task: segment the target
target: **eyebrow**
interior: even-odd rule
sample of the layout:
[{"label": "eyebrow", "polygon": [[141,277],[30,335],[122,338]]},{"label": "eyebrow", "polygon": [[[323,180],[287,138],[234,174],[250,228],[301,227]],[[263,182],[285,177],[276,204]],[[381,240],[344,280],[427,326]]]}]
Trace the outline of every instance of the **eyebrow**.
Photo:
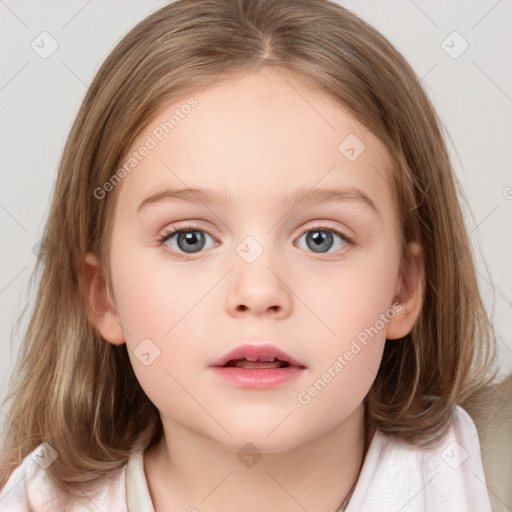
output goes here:
[{"label": "eyebrow", "polygon": [[[326,202],[331,203],[339,201],[354,200],[359,201],[368,206],[380,215],[379,211],[372,199],[365,193],[359,189],[351,187],[339,189],[323,188],[314,188],[300,187],[291,194],[286,194],[284,198],[284,204],[301,205],[318,204]],[[182,201],[194,203],[202,203],[220,205],[229,204],[233,199],[229,194],[222,190],[213,190],[201,188],[168,188],[151,192],[148,196],[144,198],[137,208],[137,213],[151,205],[166,201]]]}]

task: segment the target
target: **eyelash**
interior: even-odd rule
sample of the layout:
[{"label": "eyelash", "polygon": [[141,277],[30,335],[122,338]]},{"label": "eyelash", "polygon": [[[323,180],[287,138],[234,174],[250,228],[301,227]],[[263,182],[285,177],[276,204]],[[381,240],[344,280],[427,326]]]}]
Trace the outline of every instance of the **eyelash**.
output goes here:
[{"label": "eyelash", "polygon": [[[162,234],[158,239],[159,246],[161,246],[174,235],[178,233],[193,231],[201,231],[213,238],[215,238],[199,226],[194,224],[187,224],[171,228]],[[313,226],[304,231],[300,236],[311,231],[324,231],[331,232],[337,235],[350,246],[355,246],[357,245],[353,238],[338,230],[327,226],[317,225],[319,226]],[[171,249],[173,257],[175,255],[181,258],[187,260],[193,259],[198,253],[192,253],[189,255],[177,252]],[[328,258],[337,254],[335,253],[323,253]]]}]

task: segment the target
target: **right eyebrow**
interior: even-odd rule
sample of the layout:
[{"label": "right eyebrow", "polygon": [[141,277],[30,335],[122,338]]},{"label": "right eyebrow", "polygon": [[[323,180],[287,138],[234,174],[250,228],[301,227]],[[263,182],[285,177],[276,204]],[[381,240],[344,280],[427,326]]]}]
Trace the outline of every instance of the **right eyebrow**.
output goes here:
[{"label": "right eyebrow", "polygon": [[137,208],[137,213],[148,206],[164,201],[178,200],[199,203],[199,202],[215,204],[228,204],[232,199],[227,193],[221,190],[210,190],[202,188],[192,188],[180,189],[168,187],[164,189],[158,190],[151,193],[146,197],[142,201]]}]

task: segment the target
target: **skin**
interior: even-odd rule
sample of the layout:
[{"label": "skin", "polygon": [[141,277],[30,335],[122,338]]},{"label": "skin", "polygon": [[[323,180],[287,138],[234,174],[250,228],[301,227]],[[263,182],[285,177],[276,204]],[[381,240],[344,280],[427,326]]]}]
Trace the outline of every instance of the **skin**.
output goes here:
[{"label": "skin", "polygon": [[[395,339],[409,333],[421,309],[422,254],[417,244],[411,244],[401,272],[398,224],[386,149],[382,143],[343,108],[283,70],[264,69],[213,84],[194,95],[199,104],[122,180],[116,205],[110,250],[112,290],[108,290],[102,277],[98,255],[87,254],[85,282],[92,296],[91,320],[108,343],[127,344],[133,368],[144,391],[160,411],[165,434],[161,443],[144,454],[144,466],[155,510],[244,511],[276,510],[333,512],[340,505],[357,478],[363,455],[363,401],[378,371],[386,338]],[[208,365],[240,344],[248,341],[273,343],[307,365],[300,377],[272,390],[238,389],[216,377]],[[359,333],[373,324],[398,301],[403,309],[306,405],[297,400],[299,392],[306,390],[346,351]],[[234,201],[225,205],[172,201],[156,203],[137,213],[137,207],[152,190],[167,186],[216,189],[231,193]],[[330,188],[356,187],[372,199],[378,212],[363,201],[353,199],[300,207],[283,201],[300,186]],[[175,238],[160,246],[157,239],[172,226],[181,227],[186,220],[196,223],[205,234],[205,245],[185,260],[172,251],[184,251]],[[315,253],[305,235],[318,228],[339,230],[354,238],[354,246],[333,235],[331,246]],[[184,103],[184,99],[165,106],[138,137],[132,149],[139,149],[153,129]],[[337,148],[348,134],[355,134],[367,147],[355,161],[349,161]],[[235,250],[248,235],[254,237],[264,251],[252,264],[244,261]],[[137,346],[147,337],[160,349],[160,356],[147,367],[133,354]],[[236,453],[248,442],[254,443],[263,457],[250,468],[241,463]]]}]

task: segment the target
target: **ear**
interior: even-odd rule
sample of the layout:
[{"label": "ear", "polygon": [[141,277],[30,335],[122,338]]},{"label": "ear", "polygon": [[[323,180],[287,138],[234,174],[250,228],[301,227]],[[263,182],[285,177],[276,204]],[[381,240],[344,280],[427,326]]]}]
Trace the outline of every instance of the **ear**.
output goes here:
[{"label": "ear", "polygon": [[113,344],[120,345],[125,342],[123,331],[119,316],[111,299],[106,281],[101,271],[101,267],[97,257],[91,253],[88,252],[81,265],[80,276],[80,281],[84,304],[90,322],[105,340]]},{"label": "ear", "polygon": [[412,329],[421,311],[423,303],[424,282],[425,278],[424,255],[422,247],[416,242],[411,242],[408,246],[408,250],[405,252],[404,259],[395,291],[394,303],[400,304],[403,308],[387,323],[386,336],[387,339],[397,339],[402,338],[408,334]]}]

